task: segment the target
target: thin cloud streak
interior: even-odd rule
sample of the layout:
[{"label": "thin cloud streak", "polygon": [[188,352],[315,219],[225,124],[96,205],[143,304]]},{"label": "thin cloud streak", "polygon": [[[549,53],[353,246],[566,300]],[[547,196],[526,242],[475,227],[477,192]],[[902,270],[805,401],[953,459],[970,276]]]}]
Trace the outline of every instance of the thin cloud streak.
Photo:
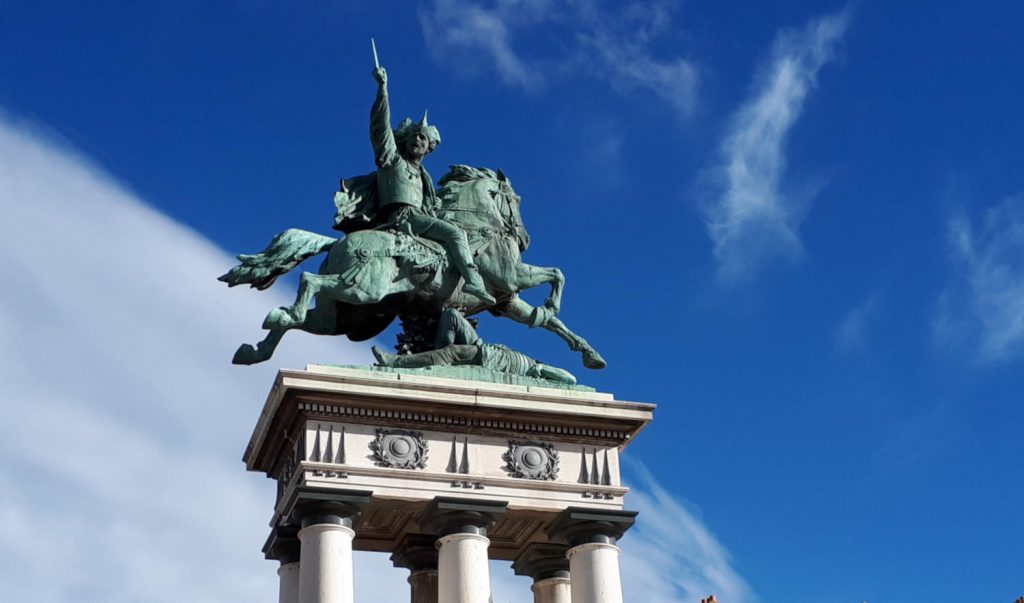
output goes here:
[{"label": "thin cloud streak", "polygon": [[271,600],[276,589],[274,567],[260,555],[274,494],[271,481],[245,472],[238,459],[278,366],[302,366],[314,359],[364,363],[370,357],[363,347],[298,334],[284,343],[274,366],[235,367],[228,364],[235,344],[258,335],[260,320],[267,309],[287,302],[283,292],[231,291],[214,279],[233,263],[230,257],[193,232],[152,209],[100,169],[37,128],[11,120],[0,111],[0,210],[11,226],[0,240],[0,332],[0,369],[5,401],[0,407],[0,486],[5,494],[0,520],[0,556],[7,561],[0,570],[0,599],[14,601],[192,601]]},{"label": "thin cloud streak", "polygon": [[933,326],[937,338],[951,344],[969,341],[981,363],[1006,360],[1017,355],[1024,347],[1024,195],[1018,195],[987,209],[976,224],[966,216],[959,216],[951,220],[949,226],[949,240],[956,271],[940,300],[939,311]]},{"label": "thin cloud streak", "polygon": [[880,294],[876,292],[868,297],[848,312],[838,327],[836,334],[836,344],[839,349],[848,352],[862,349],[867,345],[870,323],[875,319],[880,303]]},{"label": "thin cloud streak", "polygon": [[[436,0],[433,6],[420,12],[421,25],[429,51],[439,62],[463,64],[484,61],[505,84],[529,90],[539,90],[551,75],[581,74],[607,82],[617,92],[625,94],[641,89],[662,98],[682,117],[690,117],[695,112],[700,80],[698,70],[692,61],[681,57],[663,59],[655,56],[649,48],[653,39],[672,30],[672,5],[664,2],[633,3],[611,10],[603,9],[598,2],[583,0],[563,2],[507,0],[490,3],[468,3],[451,0]],[[560,31],[562,39],[568,42],[561,53],[525,58],[515,49],[515,37],[541,25]]]},{"label": "thin cloud streak", "polygon": [[[5,386],[5,402],[0,408],[0,491],[6,493],[0,515],[0,601],[178,602],[269,601],[276,599],[276,564],[265,561],[259,551],[267,532],[274,492],[272,481],[247,473],[238,459],[278,366],[300,367],[309,362],[366,363],[370,358],[366,346],[301,334],[290,335],[270,364],[236,368],[228,362],[237,343],[254,338],[265,310],[288,301],[283,291],[230,290],[215,280],[234,260],[199,235],[154,210],[101,169],[38,128],[12,120],[0,110],[0,210],[15,226],[0,241],[0,279],[6,285],[0,298],[0,380]],[[721,594],[745,591],[710,533],[643,470],[640,489],[626,501],[643,511],[643,520],[624,543],[623,579],[628,593],[666,593],[643,603],[676,601],[667,594],[712,583]],[[356,600],[408,600],[407,571],[391,567],[386,554],[356,554]],[[513,576],[507,563],[491,563],[496,603],[532,602],[528,579]],[[684,544],[671,552],[666,533]]]},{"label": "thin cloud streak", "polygon": [[465,55],[482,52],[490,58],[498,75],[505,84],[535,90],[542,82],[542,78],[528,67],[512,48],[511,35],[507,26],[508,15],[499,9],[487,9],[479,5],[447,0],[437,0],[432,10],[420,13],[422,28],[428,43],[428,47],[435,56],[445,56],[449,54]]},{"label": "thin cloud streak", "polygon": [[628,600],[646,603],[677,603],[681,601],[698,601],[713,593],[721,602],[748,603],[757,600],[753,591],[732,565],[730,554],[687,502],[672,496],[658,482],[643,463],[627,458],[627,466],[638,480],[630,485],[631,491],[627,498],[627,507],[640,511],[637,523],[621,542],[624,591]]},{"label": "thin cloud streak", "polygon": [[708,233],[713,242],[719,278],[727,283],[749,278],[764,262],[779,257],[793,260],[803,255],[798,229],[806,214],[806,201],[780,192],[780,181],[786,168],[785,145],[788,134],[800,116],[808,94],[814,89],[820,69],[833,58],[836,45],[846,30],[850,17],[848,10],[813,20],[802,30],[781,32],[777,35],[769,64],[757,78],[753,94],[732,117],[720,149],[720,162],[705,174],[712,192],[705,208]]}]

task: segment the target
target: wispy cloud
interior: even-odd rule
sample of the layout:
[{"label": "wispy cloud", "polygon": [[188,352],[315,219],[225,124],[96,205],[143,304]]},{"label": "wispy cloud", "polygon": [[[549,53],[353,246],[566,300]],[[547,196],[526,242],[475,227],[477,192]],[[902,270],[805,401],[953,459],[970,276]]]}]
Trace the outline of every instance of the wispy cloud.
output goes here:
[{"label": "wispy cloud", "polygon": [[833,58],[836,46],[851,19],[848,10],[813,20],[801,30],[784,30],[777,35],[769,62],[756,79],[752,95],[732,117],[720,148],[720,161],[705,175],[711,190],[706,207],[707,229],[713,242],[719,277],[726,281],[737,281],[750,276],[761,264],[778,257],[796,259],[803,253],[798,229],[806,214],[807,199],[782,193],[780,183],[786,167],[785,146],[788,134],[800,116],[808,94],[814,89],[820,69]]},{"label": "wispy cloud", "polygon": [[[68,601],[149,602],[266,600],[275,590],[274,566],[259,555],[274,494],[271,482],[244,471],[238,459],[273,376],[273,366],[235,367],[229,364],[235,345],[256,336],[265,310],[287,302],[284,293],[229,290],[214,279],[233,263],[231,257],[183,226],[156,212],[95,165],[37,129],[0,114],[0,212],[7,226],[0,240],[0,382],[5,387],[0,412],[0,487],[4,500],[0,518],[0,599],[12,601]],[[370,356],[359,347],[297,334],[282,345],[275,366],[303,366],[309,361],[366,362]]]},{"label": "wispy cloud", "polygon": [[[278,366],[300,367],[311,361],[368,362],[365,347],[301,334],[289,335],[272,364],[234,368],[228,362],[237,343],[253,338],[267,308],[286,303],[285,293],[230,290],[214,279],[233,263],[230,256],[182,225],[157,212],[94,164],[38,129],[0,115],[0,214],[12,225],[0,240],[0,379],[5,391],[0,409],[0,492],[5,493],[0,514],[0,599],[13,601],[204,602],[272,600],[276,591],[275,566],[259,555],[274,494],[271,481],[246,472],[237,460]],[[645,603],[674,603],[680,594],[717,592],[723,600],[743,603],[747,588],[729,565],[727,555],[700,520],[641,468],[639,486],[627,501],[642,512],[641,522],[624,541],[623,578],[628,592],[651,592]],[[356,554],[357,600],[408,600],[407,572],[392,568],[385,554]],[[492,573],[496,603],[529,603],[529,581],[512,575],[507,563],[493,562]]]},{"label": "wispy cloud", "polygon": [[[638,89],[652,93],[669,103],[683,118],[692,115],[696,106],[699,83],[698,70],[691,60],[681,57],[658,57],[651,49],[652,41],[673,31],[673,4],[666,2],[636,2],[610,9],[593,0],[571,0],[564,2],[545,0],[499,0],[492,2],[457,2],[453,0],[435,0],[432,6],[421,11],[421,24],[428,47],[433,55],[445,63],[472,64],[485,57],[484,66],[495,71],[504,83],[528,89],[536,89],[544,85],[550,75],[577,73],[606,81],[617,91],[626,94]],[[548,28],[548,34],[559,39],[561,43],[545,46],[547,51],[528,57],[516,49],[515,37],[527,35],[540,26]]]},{"label": "wispy cloud", "polygon": [[934,326],[935,335],[941,340],[959,343],[967,341],[975,348],[979,359],[984,362],[1004,360],[1016,355],[1024,349],[1024,194],[1008,199],[984,211],[979,220],[973,220],[963,215],[953,218],[949,225],[949,240],[957,273],[942,294]]},{"label": "wispy cloud", "polygon": [[640,511],[637,524],[622,541],[624,590],[628,593],[644,593],[643,603],[677,603],[681,601],[698,601],[713,593],[721,602],[744,603],[757,600],[750,588],[732,565],[730,554],[704,523],[692,506],[667,492],[641,462],[628,462],[628,466],[637,478],[627,499],[629,507]]},{"label": "wispy cloud", "polygon": [[482,52],[493,64],[494,69],[504,83],[530,89],[536,88],[542,81],[541,76],[526,65],[513,48],[508,23],[532,22],[530,8],[541,11],[537,16],[544,15],[544,3],[514,2],[501,2],[497,7],[486,8],[480,5],[449,0],[437,0],[431,10],[421,12],[421,24],[430,49],[435,56],[446,57],[453,55],[465,58]]},{"label": "wispy cloud", "polygon": [[[625,457],[631,491],[626,498],[626,507],[640,512],[636,524],[619,543],[623,589],[626,601],[633,603],[665,603],[696,602],[714,593],[719,601],[734,603],[749,603],[758,600],[752,590],[732,565],[730,554],[701,519],[697,510],[689,503],[669,493],[643,463]],[[512,576],[506,563],[492,562],[491,569],[495,603],[528,603],[534,600],[529,594],[530,579]]]},{"label": "wispy cloud", "polygon": [[836,334],[836,344],[841,351],[850,351],[862,349],[867,344],[869,327],[877,312],[880,304],[880,293],[875,292],[849,311],[840,324]]}]

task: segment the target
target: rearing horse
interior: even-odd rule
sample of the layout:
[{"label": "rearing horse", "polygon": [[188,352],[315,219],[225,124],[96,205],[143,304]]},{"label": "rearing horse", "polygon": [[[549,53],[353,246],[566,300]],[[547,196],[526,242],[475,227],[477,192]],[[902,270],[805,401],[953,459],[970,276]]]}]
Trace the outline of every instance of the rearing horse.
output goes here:
[{"label": "rearing horse", "polygon": [[[318,274],[303,272],[295,304],[269,311],[262,327],[270,332],[258,345],[241,344],[232,361],[237,364],[254,364],[270,358],[284,334],[292,328],[323,335],[345,335],[353,341],[364,341],[382,332],[400,312],[436,316],[445,306],[458,306],[470,315],[486,310],[522,323],[551,330],[582,355],[584,366],[600,369],[607,365],[598,352],[557,318],[565,279],[559,268],[545,268],[522,263],[521,254],[529,246],[529,236],[522,224],[519,208],[520,200],[507,177],[500,171],[456,165],[441,180],[439,216],[464,228],[486,289],[498,302],[492,306],[461,292],[461,279],[439,244],[396,230],[361,230],[337,239],[294,228],[278,234],[261,254],[239,256],[240,264],[218,279],[232,285],[247,284],[262,290],[307,258],[327,252]],[[542,307],[534,307],[518,297],[518,291],[550,283],[551,293]]]}]

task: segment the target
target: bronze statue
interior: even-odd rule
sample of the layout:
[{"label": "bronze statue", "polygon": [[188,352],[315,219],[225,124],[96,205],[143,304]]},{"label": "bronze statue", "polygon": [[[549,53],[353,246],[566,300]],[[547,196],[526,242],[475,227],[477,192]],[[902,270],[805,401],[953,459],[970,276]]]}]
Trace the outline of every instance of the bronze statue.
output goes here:
[{"label": "bronze statue", "polygon": [[447,309],[442,313],[433,350],[411,354],[401,355],[391,354],[374,345],[373,352],[380,366],[400,368],[420,368],[432,366],[457,366],[470,365],[481,366],[499,372],[543,379],[570,384],[576,384],[575,376],[563,369],[547,365],[526,355],[502,345],[485,343],[462,314],[454,309]]},{"label": "bronze statue", "polygon": [[371,110],[370,137],[375,154],[379,210],[386,226],[434,241],[441,244],[465,281],[462,290],[493,305],[496,300],[489,295],[471,258],[465,233],[456,225],[433,215],[436,203],[436,196],[430,176],[422,164],[422,159],[440,144],[440,136],[436,127],[428,124],[426,113],[418,125],[407,117],[394,132],[390,124],[390,110],[387,87],[387,73],[383,67],[377,66],[373,73],[378,85],[378,92]]},{"label": "bronze statue", "polygon": [[[378,171],[344,180],[335,196],[336,215],[334,227],[346,233],[340,240],[294,228],[278,234],[262,253],[239,256],[240,264],[219,278],[230,286],[245,284],[263,290],[307,258],[327,252],[318,274],[303,272],[294,305],[273,309],[262,324],[269,334],[255,346],[242,344],[232,360],[237,364],[251,364],[268,360],[283,336],[291,328],[324,335],[345,335],[354,342],[370,339],[384,330],[398,315],[411,322],[422,318],[437,320],[454,307],[469,315],[484,311],[557,333],[574,351],[582,352],[584,366],[603,369],[606,361],[583,338],[575,334],[558,318],[564,281],[561,270],[522,263],[521,255],[531,242],[520,216],[520,198],[503,172],[455,164],[440,181],[437,191],[421,161],[440,141],[439,132],[424,119],[417,124],[406,118],[396,130],[391,130],[386,71],[378,65],[372,72],[379,86],[371,115],[371,137]],[[518,297],[518,291],[550,283],[551,293],[541,307],[533,307]]]}]

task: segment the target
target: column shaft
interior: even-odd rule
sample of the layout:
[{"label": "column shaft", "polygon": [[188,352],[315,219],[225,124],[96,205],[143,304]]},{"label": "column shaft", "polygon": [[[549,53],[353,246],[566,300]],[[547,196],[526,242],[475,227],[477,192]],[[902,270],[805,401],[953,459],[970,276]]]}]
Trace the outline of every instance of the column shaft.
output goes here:
[{"label": "column shaft", "polygon": [[279,603],[299,603],[299,586],[300,564],[297,562],[291,562],[280,566],[277,572],[279,577]]},{"label": "column shaft", "polygon": [[532,586],[532,590],[534,594],[534,603],[571,603],[571,598],[570,579],[565,577],[555,577],[537,581]]},{"label": "column shaft", "polygon": [[438,592],[438,586],[439,576],[437,570],[424,570],[411,573],[407,579],[410,585],[411,603],[439,603]]},{"label": "column shaft", "polygon": [[455,533],[438,539],[439,552],[438,561],[439,572],[438,587],[438,601],[445,603],[489,603],[491,593],[488,563],[488,547],[490,542],[488,538],[477,534],[463,533]]},{"label": "column shaft", "polygon": [[353,530],[345,525],[319,523],[305,527],[298,532],[298,537],[301,543],[301,561],[299,575],[299,603],[354,603],[354,595],[352,553]]},{"label": "column shaft", "polygon": [[569,549],[568,554],[570,565],[571,587],[571,603],[622,603],[623,599],[619,563],[619,548],[615,545],[603,543],[585,543]]}]

